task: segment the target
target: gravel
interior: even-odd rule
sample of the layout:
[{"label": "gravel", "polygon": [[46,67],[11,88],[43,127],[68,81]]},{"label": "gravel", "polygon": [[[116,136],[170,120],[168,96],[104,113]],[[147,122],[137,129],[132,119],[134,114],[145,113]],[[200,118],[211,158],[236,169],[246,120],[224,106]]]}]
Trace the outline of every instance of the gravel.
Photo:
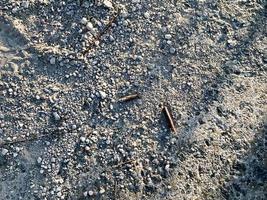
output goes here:
[{"label": "gravel", "polygon": [[[82,0],[47,1],[41,0],[2,0],[0,4],[0,190],[1,199],[252,199],[266,199],[266,131],[266,28],[266,6],[264,1],[200,1],[196,0],[164,1]],[[175,125],[176,133],[172,132],[162,111],[163,105],[169,108]],[[122,97],[137,93],[141,96],[138,100],[120,101]]]}]

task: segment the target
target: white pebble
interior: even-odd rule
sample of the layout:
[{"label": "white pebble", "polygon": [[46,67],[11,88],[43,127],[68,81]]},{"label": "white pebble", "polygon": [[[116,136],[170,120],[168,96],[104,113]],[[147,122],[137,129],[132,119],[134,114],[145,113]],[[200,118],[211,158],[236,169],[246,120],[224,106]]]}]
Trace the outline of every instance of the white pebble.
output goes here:
[{"label": "white pebble", "polygon": [[103,2],[104,6],[105,6],[110,9],[113,9],[113,7],[112,3],[108,0],[104,0]]},{"label": "white pebble", "polygon": [[99,192],[101,194],[105,193],[105,189],[103,188],[101,188]]},{"label": "white pebble", "polygon": [[99,91],[99,93],[100,97],[104,99],[105,97],[106,99],[107,95],[104,91]]},{"label": "white pebble", "polygon": [[86,25],[88,21],[85,17],[81,19],[80,23],[84,25]]},{"label": "white pebble", "polygon": [[93,28],[94,28],[92,23],[90,22],[89,21],[86,25],[86,28],[89,30],[93,30]]},{"label": "white pebble", "polygon": [[172,38],[171,34],[166,34],[165,37],[165,39],[170,40]]},{"label": "white pebble", "polygon": [[81,138],[80,136],[80,140],[83,142],[85,142],[86,138],[82,136]]}]

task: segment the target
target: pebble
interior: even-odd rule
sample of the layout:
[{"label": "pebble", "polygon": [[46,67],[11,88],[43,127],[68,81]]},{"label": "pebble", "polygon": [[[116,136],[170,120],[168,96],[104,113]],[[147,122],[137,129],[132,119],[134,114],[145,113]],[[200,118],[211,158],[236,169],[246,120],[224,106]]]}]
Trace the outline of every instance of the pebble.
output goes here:
[{"label": "pebble", "polygon": [[59,191],[57,194],[57,197],[61,197],[62,195],[61,191],[60,193]]},{"label": "pebble", "polygon": [[53,112],[53,116],[56,121],[59,121],[60,119],[60,117],[58,113],[57,112]]},{"label": "pebble", "polygon": [[101,188],[99,192],[101,194],[105,193],[105,189],[103,188]]},{"label": "pebble", "polygon": [[75,125],[72,125],[71,129],[73,130],[77,129],[77,125],[73,124]]},{"label": "pebble", "polygon": [[56,62],[56,58],[54,57],[53,56],[50,60],[50,64],[54,65]]},{"label": "pebble", "polygon": [[169,51],[172,55],[173,54],[176,52],[176,49],[172,47],[171,47]]},{"label": "pebble", "polygon": [[81,142],[85,142],[86,138],[82,136],[80,138]]},{"label": "pebble", "polygon": [[90,22],[89,21],[86,25],[86,28],[89,30],[93,30],[94,28],[93,24]]},{"label": "pebble", "polygon": [[42,158],[40,157],[37,158],[37,162],[39,165],[42,161]]},{"label": "pebble", "polygon": [[144,17],[148,19],[150,16],[149,12],[145,12],[144,15]]},{"label": "pebble", "polygon": [[165,37],[166,40],[170,40],[172,38],[171,34],[166,34]]},{"label": "pebble", "polygon": [[113,7],[112,3],[108,0],[104,0],[103,3],[103,5],[110,9],[113,9]]},{"label": "pebble", "polygon": [[165,170],[168,171],[169,171],[170,165],[168,164],[165,166]]},{"label": "pebble", "polygon": [[4,148],[3,148],[1,152],[2,155],[6,155],[8,152],[8,150]]},{"label": "pebble", "polygon": [[107,96],[107,94],[103,91],[99,91],[99,94],[102,99],[106,98]]},{"label": "pebble", "polygon": [[81,19],[80,23],[84,25],[86,25],[88,21],[85,17]]},{"label": "pebble", "polygon": [[93,196],[94,194],[94,192],[93,191],[89,191],[88,194],[89,196]]}]

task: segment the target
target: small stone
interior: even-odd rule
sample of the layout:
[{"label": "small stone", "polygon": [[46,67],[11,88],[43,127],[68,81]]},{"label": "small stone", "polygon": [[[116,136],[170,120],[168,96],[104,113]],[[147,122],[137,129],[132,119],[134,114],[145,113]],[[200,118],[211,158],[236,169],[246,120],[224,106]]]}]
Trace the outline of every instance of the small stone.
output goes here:
[{"label": "small stone", "polygon": [[166,34],[165,37],[166,40],[170,40],[172,38],[171,34]]},{"label": "small stone", "polygon": [[94,194],[94,192],[93,191],[89,191],[88,194],[89,196],[93,196]]},{"label": "small stone", "polygon": [[107,96],[107,94],[103,91],[99,91],[99,94],[102,99],[106,98]]},{"label": "small stone", "polygon": [[4,148],[3,148],[1,152],[2,155],[6,155],[8,152],[8,150]]},{"label": "small stone", "polygon": [[81,142],[85,142],[86,138],[82,136],[83,137],[80,137]]},{"label": "small stone", "polygon": [[56,58],[54,57],[53,56],[50,60],[50,64],[54,65],[56,62]]},{"label": "small stone", "polygon": [[37,162],[39,165],[42,161],[42,158],[40,157],[37,158]]},{"label": "small stone", "polygon": [[115,40],[113,36],[111,35],[110,34],[109,39],[112,43],[114,40]]},{"label": "small stone", "polygon": [[87,191],[83,193],[84,197],[87,197],[88,193]]},{"label": "small stone", "polygon": [[59,191],[57,194],[57,197],[61,197],[62,195],[61,191],[60,193]]},{"label": "small stone", "polygon": [[106,144],[108,145],[112,143],[111,142],[110,140],[106,140]]},{"label": "small stone", "polygon": [[113,7],[112,3],[108,0],[104,0],[103,3],[104,6],[110,9],[113,9]]},{"label": "small stone", "polygon": [[86,25],[86,28],[89,30],[93,30],[94,28],[92,23],[90,22],[89,21]]},{"label": "small stone", "polygon": [[101,194],[105,193],[105,189],[103,188],[101,188],[99,192]]},{"label": "small stone", "polygon": [[148,19],[150,16],[149,12],[145,12],[144,15],[144,17]]},{"label": "small stone", "polygon": [[169,171],[170,165],[168,164],[165,166],[165,170],[168,171]]},{"label": "small stone", "polygon": [[53,113],[54,120],[59,121],[60,119],[60,117],[58,113],[56,112]]},{"label": "small stone", "polygon": [[71,129],[73,130],[77,129],[77,127],[74,123],[74,125],[72,125]]},{"label": "small stone", "polygon": [[169,51],[170,51],[171,54],[174,54],[176,51],[176,49],[172,47],[171,47]]},{"label": "small stone", "polygon": [[86,25],[88,21],[85,17],[81,19],[80,23],[84,25]]}]

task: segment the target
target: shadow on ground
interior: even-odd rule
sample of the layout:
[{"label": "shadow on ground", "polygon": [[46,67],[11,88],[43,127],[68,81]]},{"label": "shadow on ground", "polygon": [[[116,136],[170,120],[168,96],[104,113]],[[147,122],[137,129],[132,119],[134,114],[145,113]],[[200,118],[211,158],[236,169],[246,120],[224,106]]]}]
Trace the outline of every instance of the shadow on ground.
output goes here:
[{"label": "shadow on ground", "polygon": [[267,199],[267,190],[266,192],[267,184],[267,154],[266,150],[267,140],[267,125],[266,120],[264,125],[258,133],[255,139],[251,144],[252,148],[248,151],[246,156],[243,159],[237,160],[233,167],[235,173],[233,174],[234,178],[226,183],[219,189],[224,199],[229,200],[241,199],[246,200],[260,200]]}]

